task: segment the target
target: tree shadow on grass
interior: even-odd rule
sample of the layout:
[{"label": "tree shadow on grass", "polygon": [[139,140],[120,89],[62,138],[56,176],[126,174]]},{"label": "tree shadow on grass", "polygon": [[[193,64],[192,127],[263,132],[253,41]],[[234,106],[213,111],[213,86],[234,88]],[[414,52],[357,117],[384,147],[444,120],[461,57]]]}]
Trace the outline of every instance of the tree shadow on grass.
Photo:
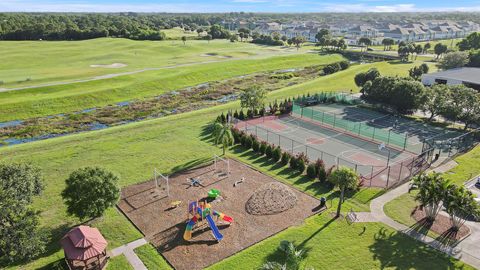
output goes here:
[{"label": "tree shadow on grass", "polygon": [[174,173],[178,172],[182,172],[193,169],[200,166],[205,165],[211,162],[212,158],[210,157],[205,157],[203,158],[199,158],[192,160],[189,161],[182,164],[179,164],[172,168],[172,172]]},{"label": "tree shadow on grass", "polygon": [[[265,257],[264,262],[264,263],[271,262],[277,262],[283,264],[287,262],[287,257],[285,253],[281,250],[277,248],[272,252]],[[295,242],[292,242],[297,249],[299,249],[303,250],[304,254],[303,258],[307,258],[310,252],[311,252],[311,248],[302,247]],[[280,242],[277,244],[280,245]],[[288,268],[286,269],[290,269],[292,268]]]},{"label": "tree shadow on grass", "polygon": [[402,270],[405,269],[423,269],[428,270],[433,269],[437,270],[450,269],[461,269],[465,268],[454,264],[451,258],[444,254],[439,252],[428,246],[413,239],[406,235],[394,231],[388,232],[385,228],[381,228],[374,236],[374,242],[369,246],[369,250],[373,253],[373,259],[380,261],[380,269],[390,268]]},{"label": "tree shadow on grass", "polygon": [[429,231],[433,224],[433,222],[428,220],[427,218],[423,218],[414,224],[410,226],[408,230],[406,231],[414,231],[422,235],[427,235]]}]

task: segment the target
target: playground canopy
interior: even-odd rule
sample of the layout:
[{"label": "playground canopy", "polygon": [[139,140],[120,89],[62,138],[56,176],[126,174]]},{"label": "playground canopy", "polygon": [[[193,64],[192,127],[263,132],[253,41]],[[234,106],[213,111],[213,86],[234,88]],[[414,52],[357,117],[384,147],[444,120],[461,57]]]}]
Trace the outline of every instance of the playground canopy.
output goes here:
[{"label": "playground canopy", "polygon": [[101,234],[98,229],[83,225],[74,228],[67,233],[60,241],[63,249],[64,249],[65,259],[67,264],[71,270],[103,269],[108,258],[106,252],[107,242]]}]

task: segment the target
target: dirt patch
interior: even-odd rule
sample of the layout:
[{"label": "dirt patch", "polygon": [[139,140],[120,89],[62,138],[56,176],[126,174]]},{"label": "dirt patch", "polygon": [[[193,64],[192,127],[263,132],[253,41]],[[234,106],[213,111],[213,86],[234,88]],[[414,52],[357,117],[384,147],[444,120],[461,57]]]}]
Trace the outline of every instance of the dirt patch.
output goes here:
[{"label": "dirt patch", "polygon": [[423,210],[416,206],[412,213],[412,217],[416,220],[419,227],[423,227],[423,229],[428,229],[436,233],[441,236],[437,240],[445,243],[449,243],[458,241],[462,239],[470,234],[470,229],[466,225],[462,225],[460,229],[455,232],[451,230],[451,222],[449,217],[439,214],[437,216],[433,223],[428,223],[426,220],[426,216]]},{"label": "dirt patch", "polygon": [[98,64],[90,65],[90,67],[95,68],[111,68],[113,69],[126,67],[128,65],[121,63],[115,63],[111,64]]},{"label": "dirt patch", "polygon": [[[176,269],[202,269],[227,257],[231,256],[244,249],[291,226],[301,224],[305,218],[314,214],[319,204],[316,199],[294,189],[235,160],[229,160],[231,173],[227,177],[217,170],[221,169],[225,173],[225,165],[219,163],[216,171],[212,165],[171,175],[169,179],[170,187],[170,197],[167,197],[164,182],[157,190],[153,181],[146,182],[126,187],[122,191],[122,195],[118,206],[135,225]],[[212,210],[220,212],[233,218],[233,223],[229,225],[217,220],[215,222],[223,236],[223,240],[218,242],[213,238],[211,228],[206,224],[201,224],[194,229],[191,240],[185,241],[183,237],[188,219],[187,207],[189,202],[205,198],[210,189],[219,189],[222,199],[211,202]],[[296,204],[289,209],[277,214],[269,215],[252,215],[247,212],[246,205],[256,190],[271,184],[283,190],[289,190],[296,198]],[[188,179],[200,179],[201,186],[191,186]],[[175,201],[182,201],[181,206],[174,208],[170,205]],[[242,178],[246,179],[234,187],[234,183]]]},{"label": "dirt patch", "polygon": [[247,202],[246,205],[246,209],[249,214],[256,215],[269,215],[281,213],[294,207],[297,202],[297,198],[295,194],[291,189],[284,185],[280,183],[275,182],[271,182],[263,186],[259,189],[257,189]]}]

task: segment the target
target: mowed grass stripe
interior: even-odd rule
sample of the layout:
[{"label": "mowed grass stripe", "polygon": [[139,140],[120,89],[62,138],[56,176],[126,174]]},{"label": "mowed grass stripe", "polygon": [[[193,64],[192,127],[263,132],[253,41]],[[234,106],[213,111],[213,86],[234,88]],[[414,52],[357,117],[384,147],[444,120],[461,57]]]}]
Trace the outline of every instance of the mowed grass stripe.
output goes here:
[{"label": "mowed grass stripe", "polygon": [[218,63],[203,64],[153,71],[96,81],[30,89],[0,93],[0,121],[14,120],[71,112],[93,107],[103,106],[117,102],[159,95],[166,92],[191,86],[210,81],[227,79],[237,76],[259,72],[289,68],[302,67],[311,65],[332,63],[344,59],[339,55],[328,55],[322,56],[315,54],[301,54],[288,56],[277,56],[266,59],[240,60]]},{"label": "mowed grass stripe", "polygon": [[[239,42],[233,43],[227,40],[213,40],[209,42],[202,40],[189,40],[185,45],[180,41],[139,41],[117,38],[101,38],[92,40],[76,41],[0,41],[0,81],[5,82],[0,87],[8,88],[26,86],[55,81],[61,81],[84,78],[147,68],[197,62],[201,61],[238,59],[255,56],[294,54],[305,52],[309,48],[301,49],[298,53],[295,48],[265,46]],[[113,63],[119,63],[126,64],[126,67],[113,69],[109,68],[93,68],[89,66],[101,64],[106,65]]]}]

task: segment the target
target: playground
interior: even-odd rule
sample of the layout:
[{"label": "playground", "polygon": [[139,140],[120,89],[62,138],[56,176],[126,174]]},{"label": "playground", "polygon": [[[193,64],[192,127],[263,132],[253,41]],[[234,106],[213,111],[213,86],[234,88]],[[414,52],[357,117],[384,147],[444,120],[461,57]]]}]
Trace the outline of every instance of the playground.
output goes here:
[{"label": "playground", "polygon": [[121,210],[169,262],[176,269],[202,269],[285,229],[291,226],[301,224],[305,218],[320,211],[319,201],[256,170],[236,160],[215,158],[214,163],[171,175],[167,177],[156,173],[153,180],[129,186],[124,188],[118,206]]}]

